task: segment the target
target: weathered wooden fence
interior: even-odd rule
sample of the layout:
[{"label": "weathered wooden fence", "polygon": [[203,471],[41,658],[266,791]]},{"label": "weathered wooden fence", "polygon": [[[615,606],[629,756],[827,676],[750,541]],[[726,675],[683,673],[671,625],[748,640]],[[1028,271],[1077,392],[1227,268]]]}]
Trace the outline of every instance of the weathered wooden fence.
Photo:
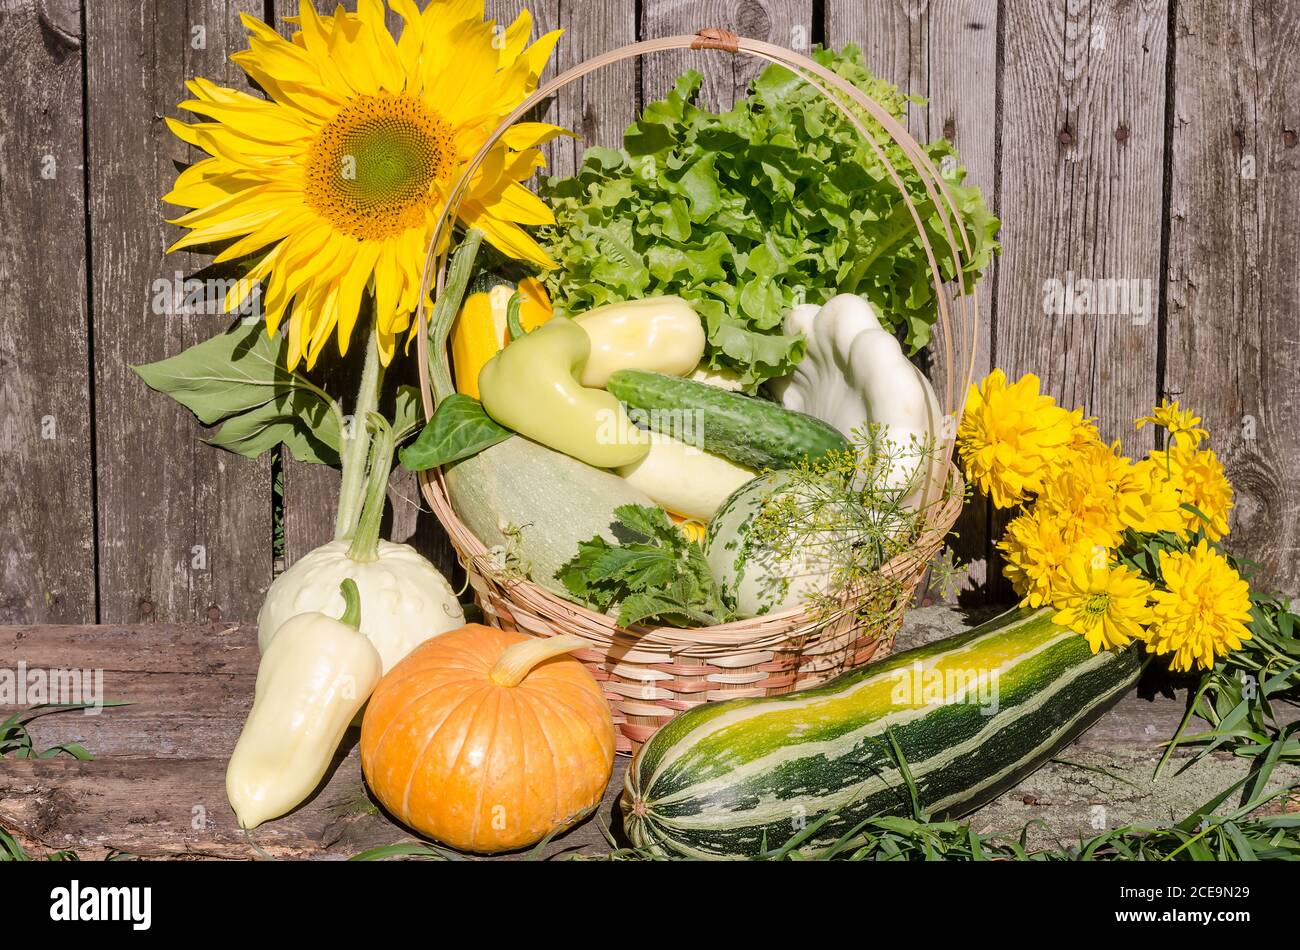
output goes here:
[{"label": "weathered wooden fence", "polygon": [[[877,73],[930,100],[907,117],[918,138],[949,136],[1003,220],[1004,253],[982,290],[986,320],[977,367],[1037,372],[1057,397],[1086,407],[1134,452],[1149,448],[1150,428],[1134,437],[1127,423],[1165,393],[1200,408],[1239,493],[1232,542],[1284,590],[1300,590],[1300,481],[1288,474],[1300,447],[1300,149],[1300,5],[1286,0],[537,0],[488,0],[488,12],[502,19],[530,6],[543,28],[565,27],[556,69],[631,40],[719,25],[796,48],[857,42]],[[9,86],[0,113],[0,394],[0,622],[127,622],[253,617],[273,573],[273,478],[283,477],[284,551],[290,560],[325,538],[332,520],[334,473],[316,466],[249,461],[206,446],[190,414],[145,388],[128,366],[161,358],[219,330],[221,317],[157,312],[155,286],[204,268],[203,256],[163,254],[179,232],[162,220],[176,211],[159,201],[190,152],[164,128],[192,75],[243,85],[227,55],[246,44],[238,14],[250,13],[285,29],[293,0],[0,0],[0,63]],[[660,94],[687,63],[704,72],[710,103],[729,103],[755,71],[751,64],[714,53],[662,57],[590,77],[555,103],[552,116],[598,144],[612,144],[640,103]],[[1087,279],[1132,291],[1138,314],[1046,315],[1044,297]],[[410,482],[396,486],[392,536],[412,538],[445,561],[446,550]],[[983,585],[990,514],[977,503],[964,519],[959,551],[975,559],[971,582]],[[554,171],[570,171],[581,146],[565,142],[552,154]]]}]

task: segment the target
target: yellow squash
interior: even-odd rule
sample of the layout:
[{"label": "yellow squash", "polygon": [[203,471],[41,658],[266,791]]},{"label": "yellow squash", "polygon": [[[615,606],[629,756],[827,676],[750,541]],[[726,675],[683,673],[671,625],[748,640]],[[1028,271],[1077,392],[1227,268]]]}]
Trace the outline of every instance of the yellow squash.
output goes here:
[{"label": "yellow squash", "polygon": [[[478,376],[482,368],[507,342],[507,316],[509,300],[517,290],[503,283],[489,291],[475,293],[468,297],[456,319],[450,335],[450,342],[457,392],[479,399]],[[531,330],[550,320],[552,307],[542,283],[531,277],[520,282],[517,289],[521,295],[520,322],[524,330]]]}]

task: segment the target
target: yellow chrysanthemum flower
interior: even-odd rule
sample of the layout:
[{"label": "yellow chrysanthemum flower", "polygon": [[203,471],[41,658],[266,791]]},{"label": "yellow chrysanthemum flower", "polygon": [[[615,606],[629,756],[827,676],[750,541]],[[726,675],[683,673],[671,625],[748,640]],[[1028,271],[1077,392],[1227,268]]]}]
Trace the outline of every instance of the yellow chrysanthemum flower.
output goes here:
[{"label": "yellow chrysanthemum flower", "polygon": [[1072,451],[1068,466],[1053,466],[1045,481],[1042,492],[1036,505],[1062,522],[1071,525],[1071,530],[1091,538],[1097,538],[1107,547],[1117,546],[1123,528],[1117,491],[1131,466],[1129,460],[1116,454],[1117,445],[1112,447],[1097,440]]},{"label": "yellow chrysanthemum flower", "polygon": [[1174,654],[1170,664],[1175,670],[1190,671],[1196,664],[1205,669],[1212,668],[1216,657],[1241,648],[1242,642],[1252,638],[1246,624],[1250,618],[1249,586],[1222,556],[1203,539],[1188,553],[1160,551],[1159,559],[1165,590],[1155,591],[1154,622],[1150,630],[1149,648],[1158,654]]},{"label": "yellow chrysanthemum flower", "polygon": [[1093,652],[1127,646],[1132,640],[1146,639],[1145,625],[1151,621],[1152,612],[1148,602],[1154,588],[1141,574],[1122,565],[1110,565],[1103,555],[1074,554],[1063,567],[1052,604],[1058,608],[1052,621],[1076,631],[1086,638]]},{"label": "yellow chrysanthemum flower", "polygon": [[1069,558],[1076,554],[1109,556],[1110,536],[1103,534],[1090,533],[1085,523],[1060,514],[1052,513],[1040,504],[1011,520],[997,546],[1004,556],[1003,572],[1024,604],[1035,608],[1053,601],[1055,586],[1061,579],[1060,570]]},{"label": "yellow chrysanthemum flower", "polygon": [[1208,438],[1208,432],[1199,426],[1202,419],[1191,410],[1181,410],[1178,400],[1171,403],[1163,399],[1160,404],[1152,410],[1152,414],[1135,420],[1136,428],[1141,429],[1148,423],[1159,425],[1166,429],[1178,444],[1191,448],[1196,448],[1202,440]]},{"label": "yellow chrysanthemum flower", "polygon": [[1117,489],[1118,512],[1121,523],[1126,528],[1145,533],[1171,532],[1181,535],[1186,533],[1185,512],[1181,508],[1180,496],[1169,480],[1163,477],[1152,459],[1147,458],[1129,468]]},{"label": "yellow chrysanthemum flower", "polygon": [[1153,476],[1166,481],[1178,495],[1179,503],[1191,505],[1204,515],[1204,519],[1192,511],[1180,509],[1179,513],[1185,530],[1190,533],[1202,528],[1210,540],[1219,540],[1229,532],[1228,512],[1234,507],[1233,490],[1220,461],[1211,449],[1195,449],[1190,445],[1175,442],[1168,450],[1151,452],[1150,457]]},{"label": "yellow chrysanthemum flower", "polygon": [[[167,120],[175,135],[209,155],[182,172],[165,201],[195,209],[172,222],[191,229],[171,250],[228,241],[216,263],[255,255],[253,266],[226,299],[227,311],[237,309],[258,282],[269,279],[263,303],[269,333],[288,315],[289,366],[304,358],[310,367],[334,334],[344,353],[368,287],[372,293],[380,357],[390,362],[399,336],[411,330],[425,256],[434,225],[464,165],[503,118],[534,89],[560,34],[556,31],[527,46],[532,20],[526,10],[502,33],[483,19],[484,0],[435,0],[421,11],[412,0],[388,0],[405,22],[399,40],[388,33],[382,0],[358,0],[356,12],[319,16],[310,0],[301,0],[291,40],[246,13],[240,16],[250,34],[249,48],[230,57],[267,94],[265,100],[199,79],[186,84],[193,97],[179,106],[203,118],[192,124]],[[521,184],[543,163],[538,146],[564,131],[542,123],[518,123],[471,180],[458,219],[507,255],[546,267],[554,264],[522,227],[552,223],[551,210]]]},{"label": "yellow chrysanthemum flower", "polygon": [[1070,442],[1074,431],[1074,416],[1058,406],[1051,397],[1039,394],[1039,378],[1029,373],[1009,386],[1003,370],[995,369],[979,384],[971,387],[966,408],[959,426],[957,447],[967,480],[977,484],[999,508],[1011,507],[1039,491],[1051,464]]}]

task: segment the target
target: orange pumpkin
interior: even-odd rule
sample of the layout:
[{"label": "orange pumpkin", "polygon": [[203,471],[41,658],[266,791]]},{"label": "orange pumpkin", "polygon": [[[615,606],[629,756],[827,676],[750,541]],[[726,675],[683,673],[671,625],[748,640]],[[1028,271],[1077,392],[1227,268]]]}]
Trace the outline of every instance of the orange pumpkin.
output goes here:
[{"label": "orange pumpkin", "polygon": [[525,847],[576,821],[600,802],[612,771],[615,735],[608,705],[596,680],[576,659],[562,655],[587,643],[572,634],[540,639],[472,623],[424,642],[386,674],[370,698],[361,731],[361,764],[372,791],[387,810],[411,828],[463,851],[494,852]]}]

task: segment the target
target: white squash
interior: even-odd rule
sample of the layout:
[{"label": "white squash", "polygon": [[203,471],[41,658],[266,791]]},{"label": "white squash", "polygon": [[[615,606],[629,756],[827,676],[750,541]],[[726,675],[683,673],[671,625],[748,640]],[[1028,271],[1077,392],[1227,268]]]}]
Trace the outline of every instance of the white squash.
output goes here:
[{"label": "white squash", "polygon": [[272,582],[258,616],[259,651],[265,654],[274,637],[289,619],[303,613],[320,613],[332,617],[342,615],[346,604],[339,586],[348,577],[356,583],[362,606],[359,630],[378,650],[385,674],[424,640],[464,625],[464,614],[446,578],[427,560],[408,545],[379,540],[375,560],[355,560],[348,555],[350,541],[332,541],[304,555]]},{"label": "white squash", "polygon": [[791,374],[769,384],[773,395],[788,409],[804,412],[834,426],[848,438],[866,438],[872,425],[877,426],[881,446],[888,446],[889,461],[871,472],[881,486],[902,493],[909,508],[937,500],[941,488],[936,481],[942,466],[942,415],[929,381],[905,356],[898,341],[880,322],[871,304],[859,296],[841,293],[820,307],[808,304],[793,308],[785,317],[784,331],[805,337],[807,353]]}]

